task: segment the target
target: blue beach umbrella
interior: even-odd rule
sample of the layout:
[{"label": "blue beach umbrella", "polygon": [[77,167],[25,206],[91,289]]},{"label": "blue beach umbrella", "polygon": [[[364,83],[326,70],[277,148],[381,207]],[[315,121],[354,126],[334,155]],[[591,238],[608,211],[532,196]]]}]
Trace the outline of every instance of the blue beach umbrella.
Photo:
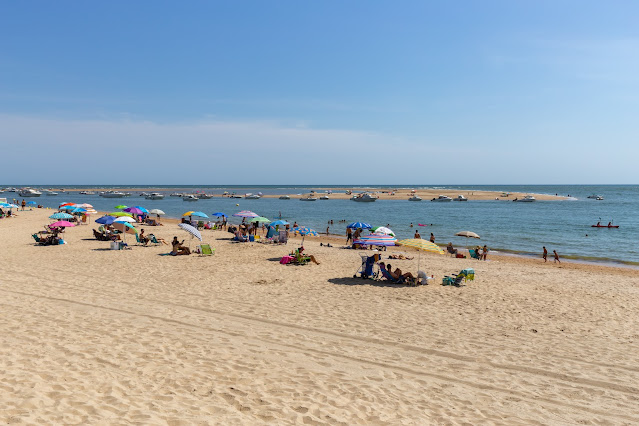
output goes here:
[{"label": "blue beach umbrella", "polygon": [[109,225],[113,223],[115,221],[116,217],[110,216],[104,216],[95,220],[95,222],[101,224],[105,225]]},{"label": "blue beach umbrella", "polygon": [[215,212],[217,213],[212,213],[212,216],[221,217],[227,217],[227,215],[224,215],[226,214],[219,212]]},{"label": "blue beach umbrella", "polygon": [[282,220],[277,220],[273,222],[272,221],[270,225],[273,226],[284,225],[288,225],[289,223],[289,222]]},{"label": "blue beach umbrella", "polygon": [[87,211],[86,209],[82,208],[75,208],[71,210],[71,213],[83,213]]},{"label": "blue beach umbrella", "polygon": [[359,222],[355,222],[348,225],[347,228],[356,229],[369,229],[373,226],[367,223]]},{"label": "blue beach umbrella", "polygon": [[65,205],[67,206],[63,206],[59,207],[59,210],[72,210],[77,208],[79,208],[75,206],[77,205]]},{"label": "blue beach umbrella", "polygon": [[190,216],[192,216],[204,218],[209,218],[207,217],[209,216],[204,213],[199,211],[195,211],[190,214]]},{"label": "blue beach umbrella", "polygon": [[29,205],[36,205],[38,204],[34,201],[30,201],[25,204]]},{"label": "blue beach umbrella", "polygon": [[307,227],[296,227],[291,230],[295,233],[296,232],[303,236],[302,242],[302,246],[305,238],[305,236],[309,235],[314,236],[318,236],[318,233],[314,230]]},{"label": "blue beach umbrella", "polygon": [[70,214],[62,212],[57,212],[59,213],[55,213],[48,217],[51,219],[60,220],[64,220],[73,218],[74,217]]}]

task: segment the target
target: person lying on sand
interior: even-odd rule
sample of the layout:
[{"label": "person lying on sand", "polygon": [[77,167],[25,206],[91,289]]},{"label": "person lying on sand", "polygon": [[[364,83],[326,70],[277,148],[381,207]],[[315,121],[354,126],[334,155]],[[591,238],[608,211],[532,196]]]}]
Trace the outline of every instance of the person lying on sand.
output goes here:
[{"label": "person lying on sand", "polygon": [[415,258],[413,257],[405,256],[402,254],[393,254],[388,256],[389,259],[402,260],[412,260]]}]

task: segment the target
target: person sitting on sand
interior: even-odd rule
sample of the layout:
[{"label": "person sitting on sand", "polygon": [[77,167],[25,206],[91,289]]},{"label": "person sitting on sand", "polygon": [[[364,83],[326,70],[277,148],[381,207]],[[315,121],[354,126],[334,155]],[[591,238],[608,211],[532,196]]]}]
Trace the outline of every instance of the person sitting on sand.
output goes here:
[{"label": "person sitting on sand", "polygon": [[447,244],[447,249],[448,253],[456,255],[458,251],[458,250],[453,247],[452,242],[449,242],[448,246]]},{"label": "person sitting on sand", "polygon": [[307,258],[314,263],[318,265],[320,264],[316,259],[314,256],[315,255],[302,254],[304,250],[304,248],[303,246],[296,250],[295,255],[296,259],[298,256],[302,258]]},{"label": "person sitting on sand", "polygon": [[184,241],[183,239],[180,243],[180,240],[179,242],[177,236],[174,236],[174,238],[172,242],[172,245],[173,249],[171,253],[173,255],[191,255],[190,250],[189,248],[182,245]]},{"label": "person sitting on sand", "polygon": [[[392,269],[392,265],[390,264],[386,264],[386,269],[392,277],[396,280],[415,280],[415,277],[410,272],[404,273],[403,273],[401,269],[397,268],[393,272]],[[383,266],[383,262],[379,264]]]},{"label": "person sitting on sand", "polygon": [[141,229],[140,233],[138,237],[141,243],[146,246],[150,242],[150,238],[144,235],[144,229]]},{"label": "person sitting on sand", "polygon": [[154,238],[155,240],[156,241],[165,245],[169,245],[168,244],[163,238],[160,238],[156,237],[152,232],[150,235],[149,233],[149,238],[152,242]]}]

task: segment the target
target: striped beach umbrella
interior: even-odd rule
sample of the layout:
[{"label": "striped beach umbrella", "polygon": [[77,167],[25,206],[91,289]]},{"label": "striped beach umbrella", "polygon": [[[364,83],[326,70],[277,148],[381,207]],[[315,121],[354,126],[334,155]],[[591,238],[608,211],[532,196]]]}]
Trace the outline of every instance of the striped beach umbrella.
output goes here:
[{"label": "striped beach umbrella", "polygon": [[258,222],[268,223],[272,222],[268,219],[264,217],[255,217],[248,221],[251,222]]},{"label": "striped beach umbrella", "polygon": [[[191,235],[191,239],[194,237],[201,241],[202,241],[202,237],[200,231],[196,228],[188,224],[182,223],[181,223],[177,225],[183,230],[187,232]],[[190,247],[190,241],[189,243],[189,249]]]},{"label": "striped beach umbrella", "polygon": [[238,217],[250,218],[259,217],[259,215],[251,211],[245,210],[243,211],[241,211],[235,214],[233,214],[233,216]]},{"label": "striped beach umbrella", "polygon": [[318,236],[318,233],[314,230],[310,228],[306,227],[296,227],[292,229],[293,234],[294,233],[298,233],[303,236],[302,242],[302,246],[304,241],[304,240],[307,235],[314,236]]},{"label": "striped beach umbrella", "polygon": [[374,233],[361,237],[354,241],[354,244],[374,246],[394,246],[395,244],[396,238],[390,235],[380,234]]},{"label": "striped beach umbrella", "polygon": [[348,225],[347,228],[356,229],[370,229],[373,227],[370,224],[362,222],[355,222]]},{"label": "striped beach umbrella", "polygon": [[415,248],[421,251],[430,252],[441,254],[445,254],[443,250],[437,245],[427,240],[421,239],[406,239],[404,240],[397,241],[397,244],[403,246]]}]

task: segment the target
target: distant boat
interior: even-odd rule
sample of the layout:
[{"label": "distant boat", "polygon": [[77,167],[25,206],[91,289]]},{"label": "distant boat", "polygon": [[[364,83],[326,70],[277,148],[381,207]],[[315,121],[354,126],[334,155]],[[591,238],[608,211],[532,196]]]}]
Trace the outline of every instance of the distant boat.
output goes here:
[{"label": "distant boat", "polygon": [[146,197],[147,196],[150,194],[146,192],[142,192],[138,195]]},{"label": "distant boat", "polygon": [[447,202],[452,201],[452,198],[449,197],[444,195],[440,195],[436,198],[431,199],[431,201],[440,202]]},{"label": "distant boat", "polygon": [[354,196],[350,198],[350,200],[358,202],[374,202],[379,198],[375,195],[374,195],[367,193],[361,193],[363,194],[354,195]]},{"label": "distant boat", "polygon": [[181,197],[185,194],[181,193],[175,192],[170,194],[171,197]]},{"label": "distant boat", "polygon": [[317,198],[311,195],[308,195],[308,196],[300,198],[301,201],[317,201]]},{"label": "distant boat", "polygon": [[599,199],[599,198],[603,199],[603,197],[599,195],[595,194],[592,194],[586,197],[589,199]]},{"label": "distant boat", "polygon": [[416,195],[411,196],[413,197],[408,198],[408,201],[422,201],[422,198]]},{"label": "distant boat", "polygon": [[261,196],[257,194],[247,193],[249,194],[245,194],[245,199],[260,199],[261,197]]},{"label": "distant boat", "polygon": [[45,190],[43,193],[48,196],[54,196],[58,195],[58,193],[51,190]]},{"label": "distant boat", "polygon": [[278,198],[281,200],[290,200],[290,196],[287,195],[283,195]]},{"label": "distant boat", "polygon": [[148,194],[144,197],[147,199],[152,200],[159,200],[164,199],[165,196],[163,194],[155,192]]},{"label": "distant boat", "polygon": [[39,197],[43,194],[42,193],[33,189],[29,188],[25,188],[21,190],[20,189],[19,196],[24,197]]},{"label": "distant boat", "polygon": [[323,195],[322,197],[321,195],[319,199],[322,200],[327,200],[331,199],[326,195]]},{"label": "distant boat", "polygon": [[606,225],[601,225],[599,221],[597,224],[593,225],[591,225],[591,227],[598,228],[619,228],[619,225],[613,225],[612,222],[610,222]]},{"label": "distant boat", "polygon": [[95,192],[91,191],[80,191],[79,194],[84,195],[95,195]]},{"label": "distant boat", "polygon": [[464,196],[460,194],[461,195],[458,195],[455,199],[454,197],[453,201],[468,201],[468,199]]},{"label": "distant boat", "polygon": [[190,201],[188,202],[198,201],[199,199],[198,197],[192,194],[187,194],[189,195],[185,195],[182,197],[183,201]]},{"label": "distant boat", "polygon": [[536,200],[536,198],[534,196],[530,195],[526,195],[526,196],[520,199],[516,198],[512,201],[517,202],[535,202]]},{"label": "distant boat", "polygon": [[127,194],[119,191],[108,191],[101,194],[101,196],[105,198],[121,198],[127,196]]}]

